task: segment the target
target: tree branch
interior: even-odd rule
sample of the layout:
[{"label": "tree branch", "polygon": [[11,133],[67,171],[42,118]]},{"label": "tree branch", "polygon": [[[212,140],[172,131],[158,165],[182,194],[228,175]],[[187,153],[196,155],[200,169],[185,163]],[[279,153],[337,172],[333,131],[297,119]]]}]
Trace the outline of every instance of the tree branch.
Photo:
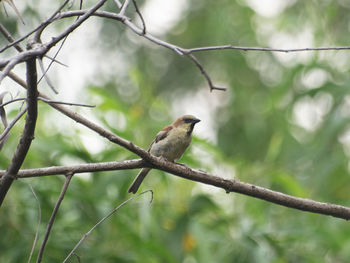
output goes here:
[{"label": "tree branch", "polygon": [[222,46],[216,46],[200,47],[187,49],[183,50],[185,54],[186,53],[191,53],[204,51],[221,50],[231,49],[231,50],[252,51],[264,51],[275,52],[290,53],[294,52],[313,51],[320,51],[341,50],[350,50],[350,46],[341,46],[327,47],[305,48],[296,48],[286,49],[274,48],[252,47],[237,46],[229,45],[224,45]]},{"label": "tree branch", "polygon": [[[228,192],[235,192],[247,195],[284,206],[310,212],[328,215],[348,220],[350,219],[350,208],[348,207],[318,202],[311,200],[291,196],[250,184],[244,183],[237,180],[232,181],[211,175],[204,172],[194,170],[172,163],[166,162],[165,166],[163,161],[157,158],[151,155],[146,151],[130,142],[110,132],[88,120],[82,116],[72,111],[61,105],[48,103],[49,105],[75,121],[85,126],[111,141],[127,149],[141,157],[150,165],[142,164],[143,160],[132,160],[116,163],[87,164],[73,167],[52,167],[33,170],[23,170],[18,174],[22,177],[33,177],[36,172],[40,176],[47,174],[48,175],[61,174],[70,171],[75,173],[84,172],[90,172],[125,169],[130,169],[153,166],[153,167],[179,176],[188,179],[208,184],[225,189]],[[13,78],[25,87],[24,83],[18,78]],[[44,95],[40,94],[41,97],[48,98]],[[0,171],[0,175],[4,173]],[[112,168],[115,164],[115,169]]]},{"label": "tree branch", "polygon": [[[249,196],[270,202],[283,206],[309,212],[327,215],[348,220],[350,219],[350,207],[327,203],[320,202],[309,199],[296,197],[251,184],[242,182],[236,179],[234,180],[225,179],[205,172],[193,169],[155,157],[145,151],[145,158],[149,159],[149,163],[141,159],[128,160],[120,162],[91,163],[72,166],[62,166],[22,170],[18,172],[18,178],[24,178],[63,174],[69,172],[76,174],[81,173],[132,169],[148,167],[159,169],[186,179],[210,185],[224,189],[227,193],[234,192]],[[0,170],[0,178],[6,172]]]},{"label": "tree branch", "polygon": [[10,164],[5,174],[2,178],[0,184],[0,207],[13,181],[17,177],[17,173],[21,166],[25,158],[31,144],[31,142],[34,138],[34,134],[37,116],[37,80],[36,61],[35,57],[33,57],[28,59],[26,63],[27,77],[27,115],[24,129],[19,143],[16,149]]},{"label": "tree branch", "polygon": [[[122,170],[143,168],[150,166],[146,162],[141,159],[135,159],[131,160],[127,160],[118,162],[112,162],[90,163],[77,165],[67,166],[56,166],[43,168],[33,169],[24,169],[17,172],[18,178],[27,178],[47,176],[67,174],[67,173],[71,172],[75,174],[92,172],[111,171]],[[0,180],[6,172],[5,170],[0,170]]]},{"label": "tree branch", "polygon": [[[156,168],[176,175],[184,178],[212,185],[223,189],[227,192],[235,192],[247,195],[285,206],[301,210],[333,216],[345,219],[350,219],[350,208],[343,206],[318,202],[312,200],[294,197],[257,186],[241,182],[224,179],[204,172],[194,170],[172,163],[166,162],[150,155],[144,150],[130,142],[108,131],[88,120],[78,114],[71,111],[60,105],[49,103],[52,107],[111,141],[121,146],[143,158],[145,160],[133,160],[127,161],[130,168],[132,167],[147,166]],[[224,49],[233,49],[244,50],[289,52],[319,50],[331,50],[350,49],[349,47],[310,48],[300,49],[279,49],[224,46],[209,47],[186,49],[182,48],[159,39],[145,32],[130,21],[128,17],[106,12],[96,10],[106,2],[102,0],[87,11],[79,11],[65,12],[54,17],[58,19],[65,17],[74,16],[81,16],[77,21],[60,34],[47,43],[40,46],[34,50],[28,51],[24,51],[12,59],[0,61],[0,66],[5,66],[5,68],[0,76],[0,79],[7,75],[11,75],[10,70],[18,63],[26,60],[31,61],[35,61],[34,57],[43,55],[53,46],[69,34],[90,16],[95,15],[114,19],[120,21],[137,34],[157,44],[168,48],[181,55],[187,55],[191,58],[194,58],[188,55],[194,52]],[[9,169],[2,178],[2,182],[6,181],[9,177],[12,181],[19,168],[19,162],[12,161],[11,165],[15,165],[18,169],[13,169],[16,173],[9,173]],[[202,74],[207,77],[198,65],[198,60],[192,60],[201,70]],[[65,168],[52,168],[44,168],[42,169],[61,170]],[[124,162],[121,166],[120,162],[118,167],[122,166],[127,167]],[[89,169],[96,169],[92,165]],[[42,97],[47,98],[45,95],[39,95]],[[3,188],[4,184],[2,184],[0,190]],[[20,151],[22,155],[24,151]]]}]

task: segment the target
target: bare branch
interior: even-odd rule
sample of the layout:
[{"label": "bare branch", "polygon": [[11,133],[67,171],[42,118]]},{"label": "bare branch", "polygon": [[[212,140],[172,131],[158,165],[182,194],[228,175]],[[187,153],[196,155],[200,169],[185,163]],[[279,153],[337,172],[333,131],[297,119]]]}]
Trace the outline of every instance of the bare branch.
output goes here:
[{"label": "bare branch", "polygon": [[3,145],[5,138],[9,132],[21,117],[26,113],[27,109],[27,107],[26,107],[21,111],[17,114],[17,115],[12,121],[6,128],[0,136],[0,151],[3,146]]},{"label": "bare branch", "polygon": [[27,110],[28,112],[24,129],[19,143],[15,151],[14,155],[8,168],[5,174],[2,178],[0,184],[0,207],[13,181],[17,177],[17,173],[21,166],[26,156],[32,141],[34,138],[34,134],[37,116],[37,81],[36,62],[36,58],[31,58],[26,61],[27,79]]},{"label": "bare branch", "polygon": [[[182,48],[159,39],[147,33],[146,32],[146,28],[145,23],[140,12],[138,12],[142,21],[143,25],[143,29],[141,29],[131,22],[129,18],[119,14],[123,13],[121,12],[118,14],[111,13],[103,11],[98,11],[93,14],[97,16],[113,19],[119,21],[120,21],[130,28],[134,33],[147,39],[154,43],[172,50],[181,56],[185,54],[192,60],[199,69],[203,75],[206,79],[210,88],[210,91],[215,90],[226,90],[226,88],[220,87],[213,85],[211,79],[201,64],[196,57],[188,52],[187,49]],[[59,18],[81,15],[81,14],[86,11],[75,11],[65,12],[60,15]],[[136,3],[133,1],[137,10],[138,10]]]},{"label": "bare branch", "polygon": [[221,50],[229,49],[233,50],[250,51],[263,51],[278,52],[289,53],[293,52],[314,51],[321,51],[342,50],[350,50],[350,46],[321,47],[311,48],[298,48],[284,49],[274,48],[252,47],[234,46],[232,45],[225,45],[221,46],[212,46],[204,47],[192,48],[183,50],[185,54],[186,53],[191,53],[204,51]]},{"label": "bare branch", "polygon": [[127,8],[129,4],[129,0],[124,0],[124,4],[123,2],[121,9],[119,13],[120,16],[124,16]]},{"label": "bare branch", "polygon": [[[0,31],[10,43],[15,41],[13,37],[11,35],[1,23],[0,24]],[[67,67],[68,66],[62,63],[63,62],[58,61],[54,58],[52,58],[49,56],[46,55],[44,56],[51,60],[51,62],[48,68],[49,68],[52,63],[55,62],[59,64]],[[23,52],[23,51],[22,47],[17,44],[14,45],[14,46],[18,52]],[[40,83],[40,80],[39,81]]]},{"label": "bare branch", "polygon": [[[91,163],[69,166],[57,166],[44,168],[20,170],[18,173],[18,178],[28,178],[46,176],[59,175],[66,174],[70,172],[75,173],[73,174],[93,172],[110,171],[136,169],[150,166],[147,163],[141,159],[135,159],[133,160],[128,160],[117,162],[111,162]],[[4,170],[0,170],[0,179],[5,175],[6,171]]]},{"label": "bare branch", "polygon": [[[172,163],[163,161],[151,155],[146,151],[130,142],[116,135],[93,123],[82,116],[70,110],[63,106],[54,104],[49,104],[54,108],[75,121],[85,126],[111,141],[129,150],[150,163],[142,165],[142,160],[136,160],[124,161],[129,163],[114,163],[117,167],[115,170],[121,169],[126,166],[130,169],[152,166],[167,172],[192,180],[208,184],[225,189],[228,192],[235,192],[247,195],[281,205],[305,211],[332,216],[349,220],[350,218],[350,208],[333,204],[328,204],[291,196],[250,184],[244,183],[237,180],[232,181],[211,175],[204,172],[194,170]],[[32,177],[35,173],[42,174],[46,172],[51,175],[54,174],[61,174],[68,171],[78,173],[81,168],[75,167],[51,167],[44,170],[34,170],[36,171],[27,170],[21,171],[20,175],[24,177]],[[86,172],[101,171],[102,167],[100,166],[94,170],[94,164],[88,164],[88,166],[83,165],[80,172]],[[15,78],[18,83],[26,84],[19,79]],[[40,94],[41,98],[47,96]],[[105,162],[102,166],[106,165]]]},{"label": "bare branch", "polygon": [[70,182],[73,175],[73,173],[70,173],[66,175],[65,181],[58,199],[56,203],[50,218],[48,224],[43,241],[41,246],[40,249],[36,263],[40,263],[41,262],[45,247],[47,242],[56,216],[59,208],[63,200],[65,194],[68,188]]},{"label": "bare branch", "polygon": [[7,103],[3,103],[3,100],[6,95],[9,92],[5,91],[0,94],[0,104],[1,102],[0,109],[0,114],[1,120],[4,126],[4,128],[6,128],[8,124],[6,116],[6,113],[4,107],[6,104]]},{"label": "bare branch", "polygon": [[7,49],[17,44],[27,38],[34,33],[44,26],[50,24],[53,19],[67,4],[70,0],[65,0],[65,1],[50,17],[33,30],[28,33],[22,37],[17,40],[13,41],[1,49],[0,48],[0,53],[1,53]]},{"label": "bare branch", "polygon": [[[0,31],[10,43],[11,43],[15,41],[14,39],[4,26],[0,23]],[[18,52],[22,52],[23,50],[21,46],[17,44],[14,44],[14,46]]]},{"label": "bare branch", "polygon": [[113,0],[118,7],[119,9],[123,6],[122,5],[119,0]]},{"label": "bare branch", "polygon": [[135,8],[136,12],[140,18],[142,23],[143,28],[142,33],[144,36],[146,33],[146,25],[143,17],[137,5],[136,0],[132,0]]},{"label": "bare branch", "polygon": [[25,23],[20,13],[15,5],[12,0],[4,0],[4,2],[7,2],[14,10],[16,14],[22,23],[25,25]]},{"label": "bare branch", "polygon": [[101,0],[96,3],[96,4],[86,11],[84,13],[79,19],[75,20],[75,22],[60,34],[57,36],[52,38],[47,44],[48,48],[50,48],[55,45],[60,41],[63,39],[72,32],[78,27],[91,16],[101,7],[102,7],[107,0]]},{"label": "bare branch", "polygon": [[215,90],[220,90],[224,91],[227,89],[223,87],[214,86],[211,80],[211,79],[201,64],[195,56],[191,54],[186,54],[194,63],[199,69],[206,79],[209,85],[210,89],[210,91]]},{"label": "bare branch", "polygon": [[7,105],[15,102],[20,101],[26,100],[26,98],[15,98],[17,99],[13,99],[4,103],[0,104],[0,107],[3,107]]},{"label": "bare branch", "polygon": [[91,105],[78,103],[66,102],[51,100],[41,97],[38,97],[38,99],[48,104],[59,104],[73,106],[85,107],[89,107],[91,108],[96,107],[95,105]]},{"label": "bare branch", "polygon": [[[273,191],[253,185],[240,182],[237,180],[232,181],[211,175],[204,172],[194,170],[175,164],[162,161],[155,157],[150,155],[144,150],[130,142],[108,131],[77,114],[60,105],[50,103],[52,107],[111,141],[138,155],[148,162],[143,166],[149,166],[175,174],[184,178],[208,184],[225,189],[228,192],[236,192],[251,196],[271,202],[289,207],[306,211],[328,215],[346,219],[350,219],[350,208],[338,205],[322,203],[307,199],[298,198]],[[25,51],[13,58],[8,60],[1,60],[0,66],[5,66],[0,79],[7,75],[11,77],[20,84],[21,81],[13,76],[10,71],[15,64],[27,60],[36,56],[42,56],[53,46],[66,37],[90,16],[93,15],[114,19],[123,23],[137,34],[159,45],[170,49],[180,55],[187,55],[196,65],[201,71],[208,82],[211,89],[223,89],[213,85],[208,75],[196,57],[191,53],[195,52],[222,49],[236,49],[246,51],[250,50],[258,51],[294,52],[301,51],[324,50],[333,50],[350,49],[349,47],[310,48],[300,49],[287,49],[253,48],[246,47],[224,46],[185,49],[161,40],[149,34],[132,23],[128,17],[111,13],[96,10],[103,5],[105,1],[101,0],[94,6],[87,11],[77,11],[65,12],[56,16],[57,19],[72,16],[82,16],[69,27],[60,34],[34,50],[29,51]],[[122,9],[121,14],[125,11],[128,1],[126,0]],[[6,178],[7,174],[6,172],[2,179]],[[43,94],[39,96],[46,98]]]},{"label": "bare branch", "polygon": [[[148,162],[141,159],[129,160],[118,162],[84,164],[72,166],[51,167],[45,168],[21,170],[18,173],[19,178],[35,177],[61,174],[66,172],[79,173],[119,170],[131,169],[149,167],[159,169],[186,179],[210,185],[224,189],[227,193],[234,192],[246,195],[280,205],[304,211],[326,215],[349,220],[350,218],[350,207],[327,203],[318,202],[310,199],[296,197],[279,192],[271,190],[255,185],[242,182],[236,179],[234,180],[225,179],[202,171],[196,170],[174,163],[165,161],[151,155],[142,149],[145,158]],[[5,174],[5,171],[0,171],[0,176]]]},{"label": "bare branch", "polygon": [[41,58],[37,59],[39,60],[39,65],[43,75],[41,79],[38,82],[38,84],[43,77],[46,81],[46,82],[51,89],[55,94],[58,94],[58,92],[53,85],[50,80],[48,76],[47,75],[48,70],[49,69],[45,70],[42,59]]}]

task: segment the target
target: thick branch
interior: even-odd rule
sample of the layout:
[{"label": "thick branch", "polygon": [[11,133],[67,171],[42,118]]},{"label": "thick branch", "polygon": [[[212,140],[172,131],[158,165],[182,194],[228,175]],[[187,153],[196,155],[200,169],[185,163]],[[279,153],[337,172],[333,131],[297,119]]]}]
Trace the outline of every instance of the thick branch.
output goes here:
[{"label": "thick branch", "polygon": [[9,166],[5,174],[2,178],[0,186],[0,207],[13,181],[17,177],[17,173],[21,166],[25,158],[31,144],[31,142],[34,138],[34,132],[36,123],[37,115],[37,79],[36,64],[36,60],[33,56],[32,58],[28,59],[26,63],[27,77],[27,114],[25,126],[19,143]]},{"label": "thick branch", "polygon": [[[333,204],[318,202],[310,199],[300,198],[254,185],[234,180],[225,179],[205,172],[196,170],[174,163],[164,161],[145,152],[145,156],[150,160],[150,164],[144,161],[139,159],[117,162],[85,164],[73,166],[52,167],[35,169],[22,170],[18,172],[18,176],[22,178],[52,175],[56,175],[69,172],[76,173],[94,172],[103,171],[132,169],[146,167],[153,167],[189,180],[200,182],[224,189],[227,193],[234,192],[243,194],[284,206],[304,211],[327,215],[348,220],[350,219],[350,208],[344,206]],[[5,172],[0,171],[0,176]]]}]

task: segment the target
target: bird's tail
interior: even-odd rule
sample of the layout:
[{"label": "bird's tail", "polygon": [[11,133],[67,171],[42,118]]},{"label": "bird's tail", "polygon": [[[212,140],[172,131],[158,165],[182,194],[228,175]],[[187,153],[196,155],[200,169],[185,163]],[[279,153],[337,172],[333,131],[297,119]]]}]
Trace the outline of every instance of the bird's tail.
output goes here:
[{"label": "bird's tail", "polygon": [[152,168],[143,168],[139,173],[135,179],[134,180],[130,187],[129,186],[128,192],[131,193],[135,194],[137,191],[142,182],[151,169]]}]

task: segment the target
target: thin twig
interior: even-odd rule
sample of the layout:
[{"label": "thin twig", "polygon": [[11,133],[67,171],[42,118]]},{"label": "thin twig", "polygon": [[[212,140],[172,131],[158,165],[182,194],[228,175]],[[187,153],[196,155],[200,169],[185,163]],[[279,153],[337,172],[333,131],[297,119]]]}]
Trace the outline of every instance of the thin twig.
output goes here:
[{"label": "thin twig", "polygon": [[224,91],[227,89],[223,87],[214,86],[211,80],[211,79],[201,64],[195,56],[191,54],[186,54],[194,63],[199,69],[202,74],[206,79],[209,85],[210,89],[210,91],[216,90],[220,90]]},{"label": "thin twig", "polygon": [[[68,67],[68,66],[56,60],[56,58],[63,47],[64,44],[68,37],[68,34],[63,40],[55,54],[53,58],[50,57],[46,55],[45,57],[47,57],[51,60],[47,68],[45,69],[47,70],[41,70],[43,71],[43,75],[40,78],[38,82],[38,85],[41,81],[46,75],[48,71],[51,67],[54,61],[55,62],[56,62],[63,66]],[[57,94],[56,91],[55,93]]]},{"label": "thin twig", "polygon": [[6,128],[2,133],[0,136],[0,141],[2,141],[13,127],[22,116],[26,113],[27,109],[26,107],[21,111],[16,115],[16,116]]},{"label": "thin twig", "polygon": [[5,129],[6,129],[6,128],[8,124],[6,116],[6,112],[4,108],[3,101],[4,97],[10,92],[5,91],[0,94],[0,103],[3,103],[0,106],[0,114],[1,120],[3,124]]},{"label": "thin twig", "polygon": [[142,34],[145,35],[146,33],[146,25],[143,17],[140,11],[136,2],[136,0],[132,0],[137,14],[138,14],[142,22],[143,27]]},{"label": "thin twig", "polygon": [[21,15],[16,6],[13,2],[13,0],[5,0],[2,2],[7,2],[14,10],[16,14],[22,23],[25,25],[25,23]]},{"label": "thin twig", "polygon": [[123,6],[122,5],[119,0],[113,0],[116,5],[117,5],[119,9]]},{"label": "thin twig", "polygon": [[51,62],[55,62],[60,65],[68,68],[68,65],[61,62],[56,59],[55,60],[56,56],[55,57],[55,58],[49,56],[47,55],[43,56],[51,60]]},{"label": "thin twig", "polygon": [[151,198],[150,203],[151,205],[153,198],[153,191],[151,190],[147,190],[135,196],[131,197],[116,207],[109,213],[104,217],[97,223],[87,232],[86,232],[76,245],[74,247],[64,260],[63,263],[67,262],[67,261],[71,256],[77,249],[89,236],[95,229],[107,219],[115,213],[122,207],[128,203],[130,201],[148,192],[152,193],[151,194]]},{"label": "thin twig", "polygon": [[35,234],[35,238],[34,238],[32,247],[27,263],[30,263],[33,255],[34,251],[38,238],[40,228],[41,220],[41,215],[42,217],[40,202],[31,184],[28,184],[35,199],[38,205],[38,224],[37,229]]},{"label": "thin twig", "polygon": [[44,26],[49,24],[57,14],[59,14],[61,11],[67,4],[70,0],[65,0],[65,1],[50,17],[38,26],[33,30],[28,33],[22,37],[12,42],[0,49],[0,53],[1,53],[7,49],[17,44],[27,38],[34,33]]},{"label": "thin twig", "polygon": [[41,97],[38,97],[38,99],[46,103],[51,104],[59,104],[73,106],[85,107],[89,107],[92,108],[97,106],[95,105],[84,104],[78,103],[66,102],[51,100]]},{"label": "thin twig", "polygon": [[[71,172],[75,174],[82,173],[88,173],[106,171],[126,170],[131,169],[136,169],[140,168],[149,167],[148,163],[141,159],[135,159],[133,160],[128,160],[122,161],[94,163],[89,163],[77,165],[65,166],[56,166],[43,168],[33,169],[26,169],[18,171],[18,178],[29,178],[45,176],[60,175],[65,174]],[[7,172],[4,170],[0,170],[0,179]]]},{"label": "thin twig", "polygon": [[13,99],[2,104],[0,104],[0,107],[3,107],[7,105],[15,102],[20,101],[26,100],[26,98],[15,98],[17,99]]},{"label": "thin twig", "polygon": [[120,16],[124,16],[127,8],[129,4],[129,0],[124,0],[124,4],[123,2],[121,9],[119,13]]},{"label": "thin twig", "polygon": [[[63,39],[77,28],[93,14],[97,10],[108,0],[101,0],[94,5],[94,6],[89,9],[78,19],[69,27],[60,34],[52,38],[48,43],[44,44],[37,43],[36,47],[32,50],[27,50],[29,51],[22,52],[13,58],[11,59],[6,59],[0,62],[0,67],[5,67],[0,74],[0,83],[7,76],[14,66],[21,62],[25,61],[29,57],[41,57],[45,55],[47,51]],[[40,40],[40,33],[42,32],[42,28],[45,28],[45,23],[34,37],[34,39]]]},{"label": "thin twig", "polygon": [[[14,39],[4,26],[0,23],[0,31],[10,43],[11,43],[15,41]],[[14,44],[14,46],[18,52],[22,52],[23,50],[21,46],[17,44]]]},{"label": "thin twig", "polygon": [[48,224],[43,241],[41,246],[40,249],[36,263],[40,263],[42,259],[45,247],[49,237],[53,224],[59,208],[63,200],[68,187],[73,175],[73,173],[70,173],[66,175],[65,181],[60,194],[53,210],[50,218]]},{"label": "thin twig", "polygon": [[51,89],[55,94],[58,94],[58,92],[53,85],[50,80],[48,76],[47,77],[48,68],[46,71],[43,64],[42,58],[38,58],[39,64],[41,70],[43,75],[42,76],[40,80],[39,78],[38,84],[43,77],[44,77],[46,81],[46,82]]},{"label": "thin twig", "polygon": [[[10,43],[14,42],[15,41],[11,34],[7,31],[5,27],[0,23],[0,31]],[[47,55],[45,55],[45,57],[51,60],[53,61],[51,62],[55,62],[66,67],[68,67],[68,66],[61,62]],[[20,45],[16,44],[14,46],[17,50],[18,52],[22,52],[24,51]],[[40,83],[40,80],[39,81]]]},{"label": "thin twig", "polygon": [[186,49],[183,51],[186,53],[191,53],[204,51],[221,50],[229,49],[233,50],[250,51],[261,51],[278,52],[289,53],[293,52],[314,51],[320,51],[341,50],[350,50],[350,46],[342,46],[326,47],[304,48],[296,48],[286,49],[274,48],[252,47],[237,46],[229,45],[225,45],[221,46],[214,46],[202,47]]}]

